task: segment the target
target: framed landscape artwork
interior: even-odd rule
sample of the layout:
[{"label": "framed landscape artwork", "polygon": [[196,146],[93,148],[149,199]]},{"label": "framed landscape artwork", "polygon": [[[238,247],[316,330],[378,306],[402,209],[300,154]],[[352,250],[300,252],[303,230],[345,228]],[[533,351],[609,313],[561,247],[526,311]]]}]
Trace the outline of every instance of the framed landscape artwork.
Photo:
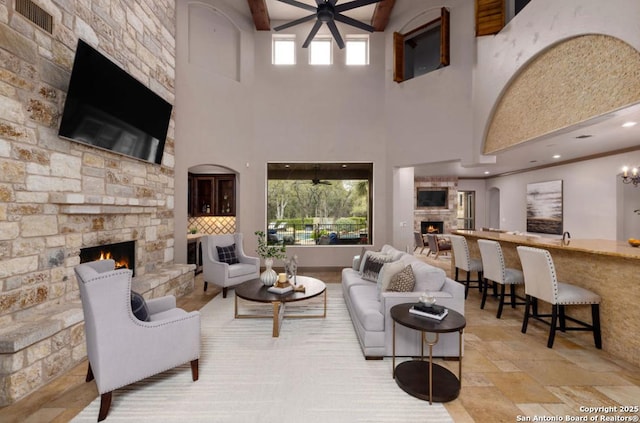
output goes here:
[{"label": "framed landscape artwork", "polygon": [[562,235],[563,231],[563,201],[562,180],[556,180],[554,181],[540,182],[527,184],[527,232],[554,234]]}]

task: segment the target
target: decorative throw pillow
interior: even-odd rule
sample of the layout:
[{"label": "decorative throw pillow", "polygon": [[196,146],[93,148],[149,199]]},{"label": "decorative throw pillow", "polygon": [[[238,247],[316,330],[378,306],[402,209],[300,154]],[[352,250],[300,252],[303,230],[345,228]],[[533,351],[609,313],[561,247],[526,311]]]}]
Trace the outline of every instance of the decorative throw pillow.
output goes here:
[{"label": "decorative throw pillow", "polygon": [[382,292],[387,291],[393,276],[402,271],[406,264],[401,261],[392,261],[394,262],[385,263],[382,267],[379,274],[377,281],[378,295]]},{"label": "decorative throw pillow", "polygon": [[415,284],[415,277],[411,265],[407,265],[404,269],[392,277],[391,280],[388,291],[399,292],[412,292],[414,288]]},{"label": "decorative throw pillow", "polygon": [[393,261],[393,256],[379,253],[375,253],[367,252],[364,263],[362,273],[362,279],[370,281],[377,282],[378,276],[381,269],[384,264]]},{"label": "decorative throw pillow", "polygon": [[235,243],[228,246],[219,247],[221,246],[216,246],[218,254],[218,258],[220,262],[226,263],[232,265],[240,262],[237,258],[235,248]]},{"label": "decorative throw pillow", "polygon": [[132,311],[134,315],[138,320],[143,321],[149,321],[150,319],[149,311],[146,302],[141,294],[131,291],[131,305]]}]

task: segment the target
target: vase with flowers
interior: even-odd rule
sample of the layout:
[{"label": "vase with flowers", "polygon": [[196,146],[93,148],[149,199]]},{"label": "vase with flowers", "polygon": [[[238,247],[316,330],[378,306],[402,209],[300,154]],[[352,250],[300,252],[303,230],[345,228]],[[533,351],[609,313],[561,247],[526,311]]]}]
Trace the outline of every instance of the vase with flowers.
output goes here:
[{"label": "vase with flowers", "polygon": [[284,259],[286,256],[286,246],[284,244],[269,245],[266,235],[263,231],[256,231],[255,234],[258,239],[258,245],[256,252],[265,262],[265,271],[260,274],[260,279],[265,286],[271,286],[278,280],[278,275],[272,268],[274,259]]}]

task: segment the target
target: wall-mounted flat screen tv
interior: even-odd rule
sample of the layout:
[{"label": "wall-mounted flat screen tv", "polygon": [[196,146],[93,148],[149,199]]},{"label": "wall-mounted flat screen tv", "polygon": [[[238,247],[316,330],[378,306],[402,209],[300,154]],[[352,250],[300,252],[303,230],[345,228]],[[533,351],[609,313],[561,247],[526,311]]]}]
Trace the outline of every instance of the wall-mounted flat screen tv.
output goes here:
[{"label": "wall-mounted flat screen tv", "polygon": [[94,146],[161,165],[164,147],[173,106],[85,42],[79,39],[76,52],[60,127],[59,136],[78,142]]},{"label": "wall-mounted flat screen tv", "polygon": [[420,208],[430,207],[443,208],[448,208],[448,188],[417,188],[417,207]]}]

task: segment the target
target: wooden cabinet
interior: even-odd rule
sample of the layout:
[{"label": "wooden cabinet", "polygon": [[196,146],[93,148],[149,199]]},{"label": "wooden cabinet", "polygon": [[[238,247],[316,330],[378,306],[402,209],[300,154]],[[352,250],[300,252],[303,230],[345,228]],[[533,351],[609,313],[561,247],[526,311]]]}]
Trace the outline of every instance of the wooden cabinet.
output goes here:
[{"label": "wooden cabinet", "polygon": [[235,175],[225,174],[189,174],[189,192],[188,199],[190,216],[235,216],[236,211],[235,180]]}]

